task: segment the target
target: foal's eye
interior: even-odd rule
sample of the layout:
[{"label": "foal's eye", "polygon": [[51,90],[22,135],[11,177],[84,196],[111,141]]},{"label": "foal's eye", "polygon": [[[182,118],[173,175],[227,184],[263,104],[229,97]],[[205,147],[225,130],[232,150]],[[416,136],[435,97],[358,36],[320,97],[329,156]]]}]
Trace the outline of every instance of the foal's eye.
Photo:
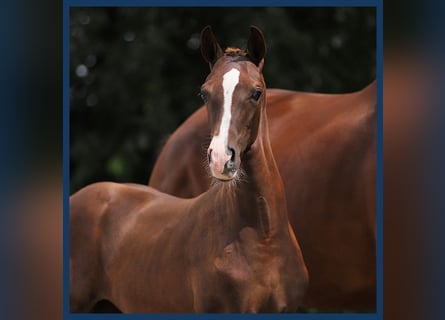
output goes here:
[{"label": "foal's eye", "polygon": [[206,93],[201,91],[201,92],[198,93],[198,96],[202,99],[204,103],[207,103],[207,95]]},{"label": "foal's eye", "polygon": [[254,101],[258,101],[262,93],[263,92],[259,89],[255,89],[255,90],[252,95],[251,97]]}]

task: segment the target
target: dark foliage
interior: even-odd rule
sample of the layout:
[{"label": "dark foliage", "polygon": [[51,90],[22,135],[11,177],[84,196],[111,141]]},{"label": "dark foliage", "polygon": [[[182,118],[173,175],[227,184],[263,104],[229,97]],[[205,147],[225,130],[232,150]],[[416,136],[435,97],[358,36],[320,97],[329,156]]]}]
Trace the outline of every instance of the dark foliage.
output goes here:
[{"label": "dark foliage", "polygon": [[236,46],[244,48],[251,24],[258,26],[264,32],[268,49],[264,72],[268,87],[276,87],[304,91],[333,92],[347,92],[361,89],[375,78],[376,24],[375,8],[285,8],[279,7],[259,8],[148,8],[71,8],[70,19],[70,147],[71,193],[89,183],[107,180],[147,184],[151,169],[159,151],[169,134],[175,130],[182,121],[202,104],[197,96],[200,86],[208,73],[208,66],[201,57],[199,46],[199,35],[204,26],[211,25],[221,46]]}]

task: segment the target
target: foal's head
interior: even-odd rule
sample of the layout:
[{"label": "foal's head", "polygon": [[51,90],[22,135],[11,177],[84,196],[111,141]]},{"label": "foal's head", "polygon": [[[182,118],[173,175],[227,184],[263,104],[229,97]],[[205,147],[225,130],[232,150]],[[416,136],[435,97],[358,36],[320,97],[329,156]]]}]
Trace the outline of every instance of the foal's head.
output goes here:
[{"label": "foal's head", "polygon": [[200,94],[207,107],[212,139],[207,153],[210,169],[212,176],[219,180],[228,181],[236,177],[240,167],[240,156],[249,149],[257,137],[260,117],[260,108],[265,105],[265,83],[261,72],[263,65],[266,48],[263,36],[260,30],[255,27],[251,27],[246,51],[238,49],[230,48],[223,52],[209,26],[203,29],[201,36],[201,49],[204,59],[209,63],[211,71],[201,89]]}]

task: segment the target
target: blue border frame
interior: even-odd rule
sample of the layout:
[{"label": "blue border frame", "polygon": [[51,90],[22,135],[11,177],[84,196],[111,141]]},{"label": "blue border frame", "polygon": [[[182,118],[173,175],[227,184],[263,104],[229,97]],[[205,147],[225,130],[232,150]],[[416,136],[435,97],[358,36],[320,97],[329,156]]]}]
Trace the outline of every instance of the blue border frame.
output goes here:
[{"label": "blue border frame", "polygon": [[383,234],[383,0],[377,0],[376,9],[376,65],[377,93],[377,107],[376,111],[377,129],[376,133],[377,151],[377,157],[376,198],[376,202],[377,214],[376,218],[377,226],[377,242],[376,246],[377,252],[376,260],[377,274],[377,306],[376,313],[379,317],[379,319],[383,319]]},{"label": "blue border frame", "polygon": [[[378,320],[383,319],[383,90],[383,0],[255,0],[228,1],[218,0],[214,1],[204,0],[181,1],[175,0],[63,0],[63,7],[63,214],[63,319],[141,319],[154,318],[162,320],[182,318],[190,319],[197,318],[211,319],[255,317],[255,319],[270,319],[276,317],[287,319],[296,317],[300,319],[335,320]],[[234,7],[273,6],[304,7],[335,7],[339,6],[376,7],[376,56],[377,102],[377,133],[376,137],[377,145],[377,195],[376,199],[377,209],[376,217],[377,225],[376,263],[377,271],[377,307],[375,313],[353,313],[349,314],[341,313],[291,314],[261,314],[251,315],[229,314],[73,314],[69,313],[69,196],[70,172],[69,155],[70,135],[69,112],[69,16],[70,7],[104,7],[107,6],[129,7],[146,6],[181,7],[207,7],[230,6]]]},{"label": "blue border frame", "polygon": [[238,1],[230,0],[172,0],[90,0],[64,0],[64,5],[67,5],[71,7],[124,7],[154,6],[161,7],[219,7],[223,6],[228,7],[262,7],[266,6],[285,7],[339,7],[343,6],[358,7],[379,7],[379,3],[383,4],[382,0],[274,0],[242,0]]},{"label": "blue border frame", "polygon": [[62,68],[63,74],[62,78],[63,80],[63,154],[63,235],[63,280],[62,284],[63,290],[63,319],[69,318],[69,235],[69,213],[70,167],[70,160],[69,156],[70,152],[69,148],[70,144],[70,133],[69,110],[69,89],[70,85],[69,78],[70,53],[69,46],[70,41],[69,32],[69,14],[70,8],[69,1],[65,0],[63,2],[63,64]]}]

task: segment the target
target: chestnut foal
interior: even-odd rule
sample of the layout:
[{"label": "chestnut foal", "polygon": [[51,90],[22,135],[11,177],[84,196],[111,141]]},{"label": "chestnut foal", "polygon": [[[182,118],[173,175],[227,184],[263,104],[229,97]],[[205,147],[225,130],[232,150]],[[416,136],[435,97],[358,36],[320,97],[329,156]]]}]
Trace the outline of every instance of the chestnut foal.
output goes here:
[{"label": "chestnut foal", "polygon": [[207,154],[210,170],[215,181],[208,191],[195,198],[183,199],[168,195],[146,186],[105,182],[89,185],[70,197],[70,312],[90,312],[98,301],[107,301],[124,313],[179,312],[183,313],[198,312],[294,312],[300,304],[308,284],[308,276],[299,245],[289,223],[283,186],[270,146],[266,110],[266,88],[262,73],[266,48],[262,32],[251,26],[247,50],[231,49],[222,51],[210,28],[206,26],[201,35],[202,55],[212,68],[200,92],[207,105],[212,138]]}]

